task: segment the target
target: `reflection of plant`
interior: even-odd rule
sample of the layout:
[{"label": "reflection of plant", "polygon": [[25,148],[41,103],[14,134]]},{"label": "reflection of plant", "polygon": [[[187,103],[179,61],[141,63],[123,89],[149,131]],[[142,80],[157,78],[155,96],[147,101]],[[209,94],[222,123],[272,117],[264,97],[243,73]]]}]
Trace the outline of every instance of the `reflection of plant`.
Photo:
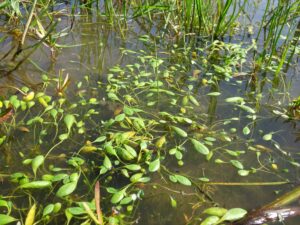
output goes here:
[{"label": "reflection of plant", "polygon": [[60,20],[55,18],[55,12],[48,11],[48,8],[52,7],[55,2],[49,3],[51,2],[46,3],[35,0],[36,1],[20,1],[16,0],[10,1],[6,0],[0,4],[0,11],[1,15],[7,15],[7,20],[6,22],[7,26],[2,26],[1,32],[5,35],[0,39],[0,43],[10,38],[14,39],[11,43],[11,48],[1,57],[0,61],[4,61],[4,64],[13,64],[13,68],[6,68],[6,72],[3,76],[7,76],[19,68],[21,64],[27,60],[35,51],[39,46],[44,45],[51,51],[51,59],[55,61],[57,46],[58,48],[57,40],[61,37],[67,34],[65,30],[56,32],[55,30],[57,25]]}]

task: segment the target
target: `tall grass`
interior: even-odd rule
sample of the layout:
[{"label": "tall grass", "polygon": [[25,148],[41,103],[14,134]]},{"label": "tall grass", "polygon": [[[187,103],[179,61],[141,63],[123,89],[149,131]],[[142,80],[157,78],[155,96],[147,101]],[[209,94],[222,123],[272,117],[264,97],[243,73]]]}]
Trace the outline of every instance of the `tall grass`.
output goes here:
[{"label": "tall grass", "polygon": [[[140,17],[148,17],[152,22],[152,18],[156,15],[164,15],[164,21],[167,26],[164,26],[171,31],[190,33],[192,32],[202,36],[209,36],[215,39],[221,37],[226,34],[227,31],[232,28],[248,1],[248,0],[187,0],[184,1],[180,0],[134,0],[130,1],[122,0],[106,0],[104,1],[90,0],[81,5],[92,7],[103,15],[110,19],[110,23],[114,19],[118,20],[122,19],[123,20],[137,19]],[[96,8],[100,5],[100,9]]]},{"label": "tall grass", "polygon": [[[255,56],[257,65],[259,67],[268,67],[271,63],[274,58],[277,58],[278,62],[278,67],[276,71],[277,76],[285,61],[288,56],[289,50],[295,43],[293,40],[293,38],[297,28],[298,21],[300,14],[300,1],[293,1],[289,2],[285,1],[278,1],[276,5],[269,0],[268,0],[266,6],[259,29],[257,35],[256,40],[263,43],[262,50],[260,51],[258,56]],[[294,51],[291,51],[292,54],[288,57],[291,58]]]},{"label": "tall grass", "polygon": [[[225,0],[227,1],[219,0],[215,1],[209,0],[188,0],[186,1],[182,1],[182,7],[178,7],[176,11],[180,11],[181,18],[179,18],[178,23],[184,23],[185,31],[194,32],[198,35],[210,36],[215,39],[220,37],[224,35],[232,26],[239,16],[248,1],[246,0],[242,2],[242,5],[239,5],[239,1],[231,0]],[[177,1],[179,6],[181,1]]]}]

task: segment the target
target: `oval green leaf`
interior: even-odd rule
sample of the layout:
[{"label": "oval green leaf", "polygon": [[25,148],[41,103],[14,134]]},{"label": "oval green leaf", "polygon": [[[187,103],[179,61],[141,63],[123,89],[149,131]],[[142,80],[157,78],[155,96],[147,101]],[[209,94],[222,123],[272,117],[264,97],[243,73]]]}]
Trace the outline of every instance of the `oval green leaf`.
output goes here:
[{"label": "oval green leaf", "polygon": [[188,135],[185,131],[180,128],[175,126],[171,126],[171,127],[179,136],[183,137],[187,137]]},{"label": "oval green leaf", "polygon": [[62,197],[61,198],[71,194],[72,193],[73,193],[77,186],[77,182],[72,182],[65,184],[59,188],[56,194],[58,197]]},{"label": "oval green leaf", "polygon": [[141,169],[141,166],[137,164],[128,164],[130,165],[126,165],[125,168],[132,171],[137,171]]},{"label": "oval green leaf", "polygon": [[125,190],[120,190],[122,191],[119,191],[113,195],[111,199],[111,203],[115,204],[119,202],[124,198],[125,194]]},{"label": "oval green leaf", "polygon": [[238,173],[240,176],[248,176],[250,172],[249,170],[239,170]]},{"label": "oval green leaf", "polygon": [[106,156],[105,157],[103,163],[104,167],[109,170],[112,168],[112,164],[110,159]]},{"label": "oval green leaf", "polygon": [[139,180],[143,177],[143,173],[138,173],[133,175],[132,175],[130,179],[131,182],[134,183],[139,182]]},{"label": "oval green leaf", "polygon": [[43,217],[52,213],[54,209],[54,204],[49,204],[44,208],[43,213]]},{"label": "oval green leaf", "polygon": [[250,134],[251,131],[250,130],[248,126],[245,126],[243,129],[243,134],[246,135]]},{"label": "oval green leaf", "polygon": [[150,172],[154,172],[158,170],[160,167],[160,158],[155,159],[157,160],[152,161],[149,165],[149,170]]},{"label": "oval green leaf", "polygon": [[204,221],[202,221],[200,225],[216,225],[217,223],[220,219],[219,217],[215,216],[211,216],[207,217]]},{"label": "oval green leaf", "polygon": [[272,133],[268,133],[270,134],[266,134],[263,136],[263,140],[268,141],[272,140]]},{"label": "oval green leaf", "polygon": [[44,159],[45,159],[43,155],[39,155],[35,157],[32,161],[32,169],[34,173],[35,177],[36,175],[37,169],[44,163]]},{"label": "oval green leaf", "polygon": [[180,183],[187,186],[191,186],[192,183],[191,182],[187,177],[180,175],[174,175],[179,183]]},{"label": "oval green leaf", "polygon": [[230,163],[235,167],[241,170],[245,169],[244,168],[243,164],[241,162],[237,160],[230,160]]},{"label": "oval green leaf", "polygon": [[14,218],[10,216],[4,214],[0,214],[0,225],[3,225],[11,223],[17,220],[17,219]]},{"label": "oval green leaf", "polygon": [[210,151],[209,150],[205,145],[195,139],[190,139],[195,149],[195,150],[204,155],[208,155]]},{"label": "oval green leaf", "polygon": [[223,221],[233,221],[238,220],[244,217],[247,213],[247,211],[241,208],[233,208],[229,210],[225,213],[225,215],[220,219]]},{"label": "oval green leaf", "polygon": [[69,133],[71,129],[76,120],[74,115],[72,114],[67,114],[64,118],[64,123],[66,124],[68,131]]},{"label": "oval green leaf", "polygon": [[27,189],[39,189],[44,188],[51,187],[51,182],[49,181],[35,181],[27,183],[21,185],[20,188]]},{"label": "oval green leaf", "polygon": [[224,216],[227,211],[227,209],[219,207],[211,207],[207,209],[203,212],[203,213],[214,216],[220,217]]}]

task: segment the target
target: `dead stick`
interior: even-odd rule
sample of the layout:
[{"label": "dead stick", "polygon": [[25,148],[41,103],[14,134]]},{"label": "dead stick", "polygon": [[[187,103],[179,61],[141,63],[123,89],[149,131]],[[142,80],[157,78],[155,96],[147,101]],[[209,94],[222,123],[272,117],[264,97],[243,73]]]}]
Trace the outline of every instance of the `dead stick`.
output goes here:
[{"label": "dead stick", "polygon": [[210,185],[223,186],[263,186],[284,185],[292,183],[289,181],[280,181],[278,182],[205,182],[204,184]]},{"label": "dead stick", "polygon": [[99,181],[97,181],[95,187],[95,202],[97,214],[99,224],[102,225],[103,225],[103,215],[101,210],[100,199],[100,185]]}]

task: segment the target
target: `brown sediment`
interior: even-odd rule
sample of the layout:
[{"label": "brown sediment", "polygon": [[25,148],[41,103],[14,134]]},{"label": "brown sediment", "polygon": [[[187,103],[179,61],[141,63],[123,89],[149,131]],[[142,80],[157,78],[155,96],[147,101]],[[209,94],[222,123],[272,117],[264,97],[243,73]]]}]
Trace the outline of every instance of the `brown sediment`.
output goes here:
[{"label": "brown sediment", "polygon": [[5,110],[4,113],[3,112],[0,116],[0,123],[2,123],[8,120],[13,114],[13,109],[11,108],[9,108]]}]

